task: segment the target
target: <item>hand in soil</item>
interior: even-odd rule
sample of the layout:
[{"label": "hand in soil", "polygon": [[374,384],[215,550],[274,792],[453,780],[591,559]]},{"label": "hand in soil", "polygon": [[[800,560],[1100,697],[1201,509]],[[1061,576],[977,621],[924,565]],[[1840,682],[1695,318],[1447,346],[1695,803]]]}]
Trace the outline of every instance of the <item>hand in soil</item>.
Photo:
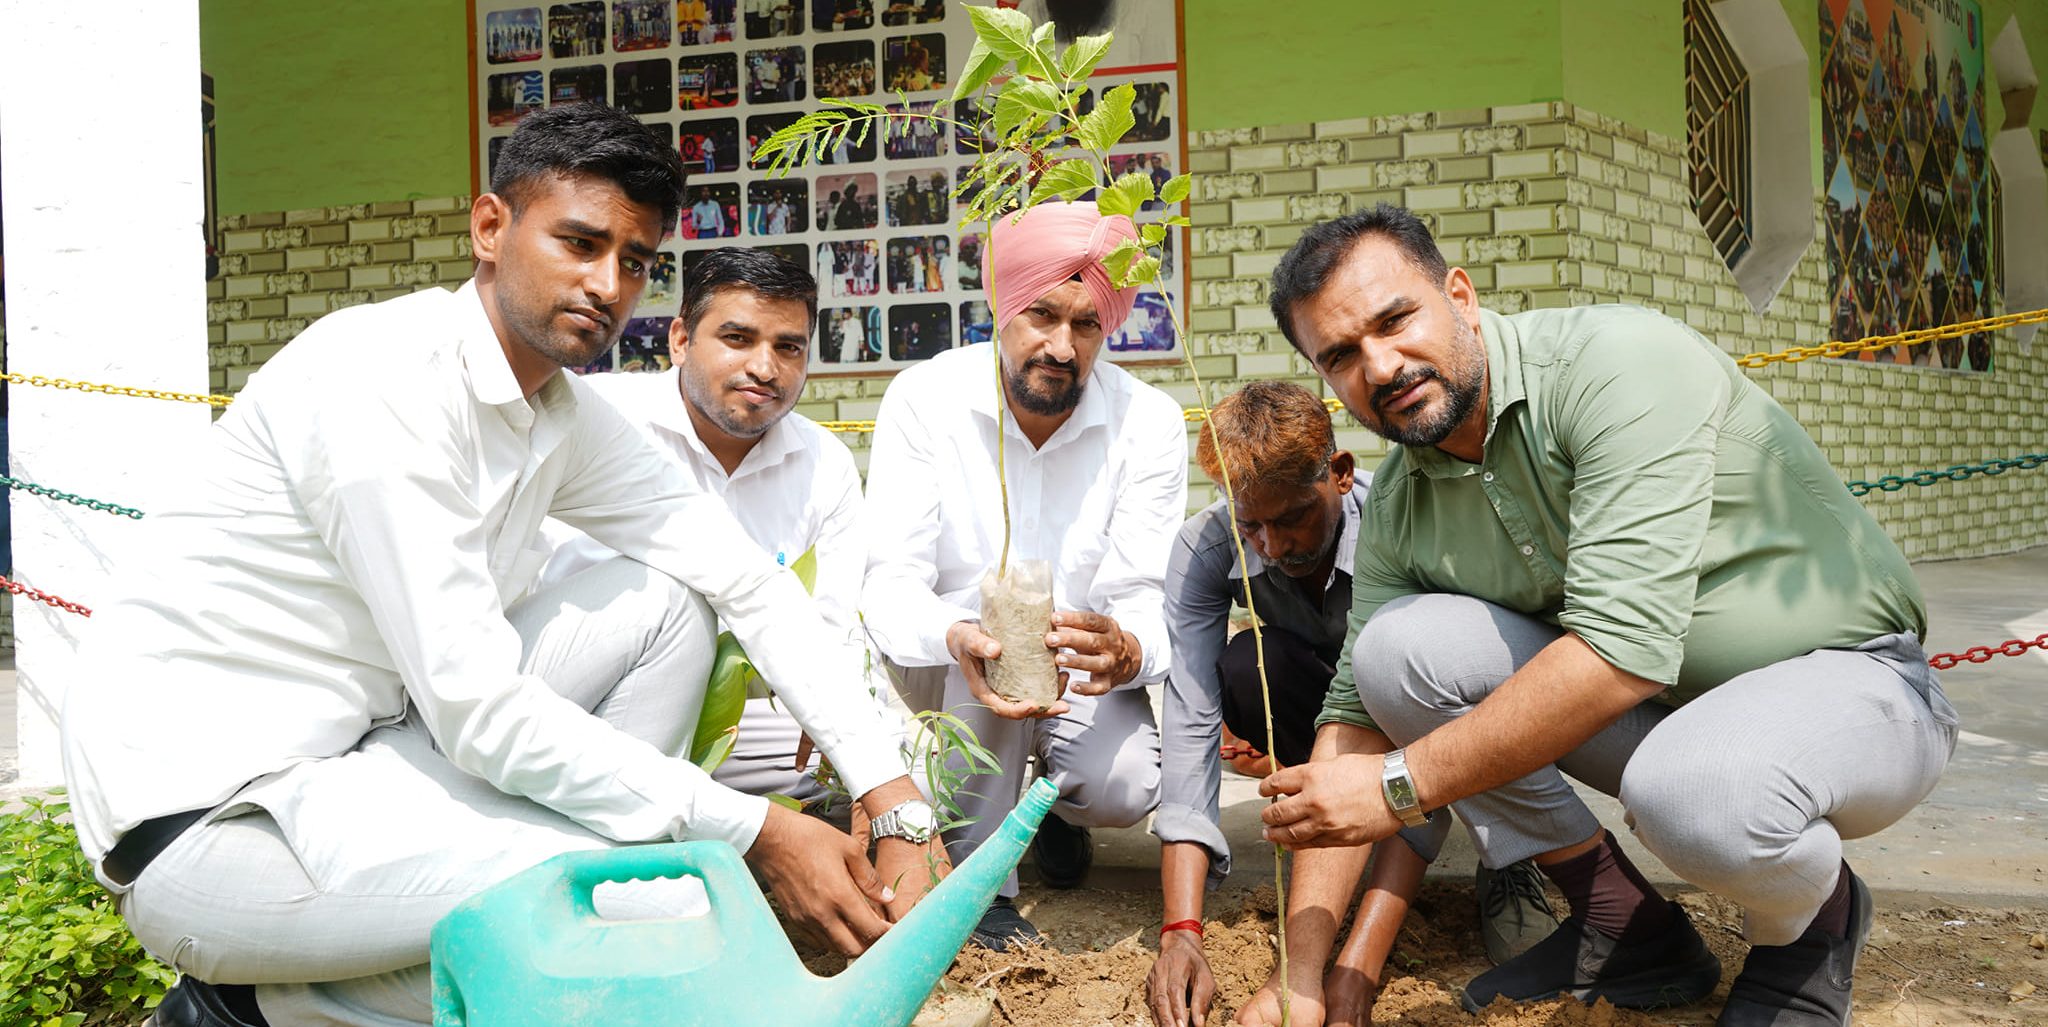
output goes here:
[{"label": "hand in soil", "polygon": [[1051,616],[1052,631],[1046,635],[1047,648],[1072,650],[1057,654],[1056,663],[1064,669],[1086,671],[1090,680],[1072,686],[1078,694],[1099,695],[1136,677],[1142,665],[1141,645],[1109,615],[1084,611],[1056,611]]},{"label": "hand in soil", "polygon": [[1325,1012],[1324,1027],[1370,1027],[1372,1010],[1377,994],[1377,986],[1362,973],[1339,963],[1331,968],[1324,985]]},{"label": "hand in soil", "polygon": [[[1237,1014],[1236,1023],[1245,1027],[1281,1027],[1283,1022],[1278,980],[1270,979]],[[1322,988],[1304,989],[1297,985],[1290,999],[1287,1023],[1292,1027],[1320,1027],[1325,1022]]]},{"label": "hand in soil", "polygon": [[[1049,706],[1041,707],[1005,699],[994,692],[986,680],[984,661],[998,658],[1001,654],[1001,645],[975,622],[962,620],[949,627],[946,638],[949,652],[962,668],[964,678],[975,698],[999,717],[1018,720],[1055,716],[1070,711],[1070,706],[1062,699],[1057,699]],[[1067,682],[1067,675],[1061,672],[1058,685],[1063,695]]]},{"label": "hand in soil", "polygon": [[1403,825],[1387,806],[1380,789],[1383,760],[1380,755],[1346,754],[1280,770],[1263,779],[1258,790],[1263,797],[1284,797],[1262,810],[1265,840],[1291,848],[1354,846],[1374,842],[1397,833]]},{"label": "hand in soil", "polygon": [[1146,990],[1149,1009],[1156,1027],[1200,1027],[1204,1024],[1216,991],[1216,984],[1202,948],[1202,937],[1190,931],[1173,931],[1162,935],[1160,955],[1147,975]]},{"label": "hand in soil", "polygon": [[858,955],[883,935],[889,925],[881,916],[885,901],[883,885],[866,859],[864,846],[826,823],[771,803],[759,834],[745,856],[774,893],[781,908],[793,922],[791,926],[847,956]]}]

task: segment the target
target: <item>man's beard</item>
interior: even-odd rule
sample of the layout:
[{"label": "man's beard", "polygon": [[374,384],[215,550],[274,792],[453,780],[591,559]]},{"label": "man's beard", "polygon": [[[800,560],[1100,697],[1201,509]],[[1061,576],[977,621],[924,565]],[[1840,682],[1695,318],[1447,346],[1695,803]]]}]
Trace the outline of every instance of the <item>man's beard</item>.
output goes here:
[{"label": "man's beard", "polygon": [[553,308],[540,313],[519,307],[511,301],[510,290],[500,288],[497,292],[497,304],[502,321],[510,332],[530,349],[565,369],[586,366],[611,349],[622,333],[624,325],[609,316],[596,341],[583,334],[558,331],[554,325],[554,318],[567,308]]},{"label": "man's beard", "polygon": [[1331,519],[1325,530],[1325,536],[1320,546],[1314,551],[1276,561],[1286,572],[1293,572],[1296,577],[1313,569],[1325,559],[1330,556],[1336,545],[1343,520],[1341,516]]},{"label": "man's beard", "polygon": [[[1035,357],[1026,361],[1022,368],[1013,369],[1005,365],[1005,382],[1007,390],[1021,408],[1032,414],[1042,416],[1056,416],[1070,412],[1077,406],[1083,394],[1085,384],[1079,374],[1077,364]],[[1031,385],[1030,370],[1034,365],[1065,369],[1068,373],[1068,385],[1050,392],[1037,391]]]},{"label": "man's beard", "polygon": [[[1410,447],[1430,447],[1438,445],[1462,424],[1475,408],[1484,385],[1486,370],[1483,347],[1474,328],[1459,319],[1448,375],[1434,366],[1425,365],[1402,372],[1395,380],[1374,390],[1369,402],[1375,415],[1368,427],[1391,442]],[[1432,379],[1439,381],[1444,388],[1446,401],[1429,412],[1409,417],[1406,423],[1398,427],[1390,424],[1382,406],[1416,385]]]},{"label": "man's beard", "polygon": [[[687,402],[719,429],[732,437],[744,439],[762,437],[780,417],[766,417],[758,424],[749,424],[734,418],[720,400],[720,396],[704,378],[684,361],[680,374],[682,385]],[[775,390],[779,402],[784,396],[781,390],[771,386],[761,386]],[[735,379],[734,386],[741,384],[740,379]]]}]

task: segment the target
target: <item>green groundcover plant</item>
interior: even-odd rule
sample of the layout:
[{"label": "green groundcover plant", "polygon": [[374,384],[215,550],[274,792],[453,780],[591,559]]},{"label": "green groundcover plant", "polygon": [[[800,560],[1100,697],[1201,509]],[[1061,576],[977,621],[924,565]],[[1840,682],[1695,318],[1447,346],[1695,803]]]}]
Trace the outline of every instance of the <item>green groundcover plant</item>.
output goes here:
[{"label": "green groundcover plant", "polygon": [[126,928],[111,896],[96,882],[71,824],[63,818],[69,807],[59,793],[51,798],[27,798],[24,809],[0,814],[0,1024],[40,1027],[140,1023],[175,979],[174,971],[150,957]]}]

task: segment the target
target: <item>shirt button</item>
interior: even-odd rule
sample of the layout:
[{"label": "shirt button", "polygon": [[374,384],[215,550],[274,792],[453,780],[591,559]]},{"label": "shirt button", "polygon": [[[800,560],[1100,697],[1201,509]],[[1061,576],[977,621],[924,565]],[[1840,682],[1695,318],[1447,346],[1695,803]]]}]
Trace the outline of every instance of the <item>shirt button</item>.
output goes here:
[{"label": "shirt button", "polygon": [[1494,480],[1495,476],[1493,472],[1488,471],[1482,474],[1482,480],[1485,482],[1490,483]]},{"label": "shirt button", "polygon": [[1533,546],[1525,545],[1521,547],[1520,551],[1522,555],[1527,556],[1533,555],[1534,550]]}]

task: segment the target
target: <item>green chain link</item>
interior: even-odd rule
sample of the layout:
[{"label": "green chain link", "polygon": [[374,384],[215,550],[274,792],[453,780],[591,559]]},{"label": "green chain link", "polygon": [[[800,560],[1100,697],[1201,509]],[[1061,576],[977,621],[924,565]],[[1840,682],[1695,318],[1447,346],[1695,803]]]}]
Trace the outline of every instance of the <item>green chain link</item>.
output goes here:
[{"label": "green chain link", "polygon": [[1955,465],[1943,470],[1924,470],[1905,475],[1885,475],[1874,481],[1855,481],[1847,484],[1852,496],[1862,497],[1872,491],[1897,492],[1909,485],[1918,486],[1930,486],[1941,481],[1962,481],[1977,475],[1996,476],[2008,470],[2031,470],[2048,463],[2048,454],[2035,453],[2004,460],[1992,460],[1978,464]]},{"label": "green chain link", "polygon": [[142,511],[103,501],[87,498],[6,476],[0,474],[0,486],[16,489],[64,502],[82,506],[90,509],[138,519],[144,516]]}]

